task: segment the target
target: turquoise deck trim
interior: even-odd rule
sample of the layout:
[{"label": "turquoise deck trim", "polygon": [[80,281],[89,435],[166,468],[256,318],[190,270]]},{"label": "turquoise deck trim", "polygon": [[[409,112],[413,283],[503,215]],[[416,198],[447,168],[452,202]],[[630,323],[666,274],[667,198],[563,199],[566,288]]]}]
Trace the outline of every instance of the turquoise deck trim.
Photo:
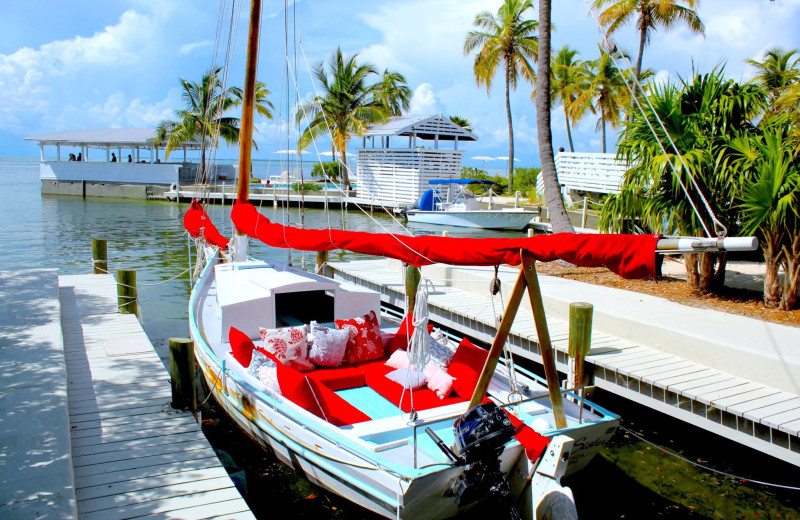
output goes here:
[{"label": "turquoise deck trim", "polygon": [[335,392],[342,398],[372,419],[379,419],[396,416],[403,413],[397,406],[386,399],[371,388],[367,386],[359,387],[342,390]]}]

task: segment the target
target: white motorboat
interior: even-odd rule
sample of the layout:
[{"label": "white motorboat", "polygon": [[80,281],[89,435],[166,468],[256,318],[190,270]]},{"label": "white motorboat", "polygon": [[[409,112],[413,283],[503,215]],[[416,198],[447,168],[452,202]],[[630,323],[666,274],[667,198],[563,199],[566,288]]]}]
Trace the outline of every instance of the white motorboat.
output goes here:
[{"label": "white motorboat", "polygon": [[[523,208],[510,208],[482,209],[478,199],[468,188],[472,186],[487,186],[489,190],[489,206],[492,207],[491,188],[495,183],[489,180],[465,179],[436,179],[429,182],[433,187],[425,191],[415,207],[403,211],[409,222],[489,229],[522,230],[526,228],[536,214]],[[446,186],[448,194],[444,198],[442,193]],[[450,188],[454,191],[451,195]]]}]

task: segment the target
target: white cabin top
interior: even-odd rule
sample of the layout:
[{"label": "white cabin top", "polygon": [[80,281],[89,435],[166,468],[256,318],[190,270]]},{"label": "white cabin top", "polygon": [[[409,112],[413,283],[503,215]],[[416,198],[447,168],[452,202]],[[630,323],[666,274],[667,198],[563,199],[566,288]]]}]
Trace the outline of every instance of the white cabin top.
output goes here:
[{"label": "white cabin top", "polygon": [[477,137],[469,131],[454,123],[448,118],[440,114],[424,116],[397,116],[389,118],[385,123],[372,126],[363,134],[365,138],[373,139],[379,137],[403,136],[436,141],[477,141]]}]

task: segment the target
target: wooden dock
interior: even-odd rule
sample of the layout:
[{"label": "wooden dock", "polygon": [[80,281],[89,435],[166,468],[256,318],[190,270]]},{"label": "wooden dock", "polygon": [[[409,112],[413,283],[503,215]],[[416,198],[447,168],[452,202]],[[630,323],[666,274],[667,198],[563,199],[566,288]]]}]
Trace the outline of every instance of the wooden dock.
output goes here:
[{"label": "wooden dock", "polygon": [[172,411],[169,376],[135,316],[117,313],[116,284],[111,275],[59,276],[56,270],[0,271],[0,346],[4,361],[0,368],[0,519],[58,518],[113,519],[132,518],[175,519],[254,518],[191,414]]},{"label": "wooden dock", "polygon": [[112,520],[133,517],[195,519],[218,518],[254,518],[191,414],[170,410],[171,390],[168,373],[134,315],[117,313],[116,284],[111,275],[59,276],[59,287],[65,358],[67,366],[71,447],[79,518]]},{"label": "wooden dock", "polygon": [[[652,308],[660,299],[645,299],[638,294],[541,276],[540,281],[548,315],[548,326],[556,356],[557,369],[567,372],[568,324],[564,310],[571,301],[589,301],[595,305],[595,320],[587,369],[594,385],[793,464],[800,466],[800,396],[796,389],[799,363],[797,357],[779,356],[773,360],[754,349],[769,350],[763,345],[777,342],[785,347],[800,345],[800,329],[765,324],[737,316],[712,316],[709,309],[686,308],[692,319],[670,319],[674,304],[665,300],[662,308]],[[492,268],[456,268],[445,266],[425,266],[421,273],[433,282],[435,289],[428,294],[428,310],[433,320],[460,333],[490,344],[496,332],[496,318],[502,310],[500,298],[492,302],[488,292],[489,279],[493,276]],[[328,267],[335,278],[371,288],[381,293],[383,302],[401,308],[406,304],[401,270],[385,259],[329,263]],[[511,331],[508,342],[514,353],[539,362],[540,358],[535,325],[530,317],[529,304],[526,297]],[[713,335],[708,328],[703,338],[697,330],[675,331],[658,322],[659,317],[672,322],[679,330],[682,322],[706,323],[719,329]],[[740,336],[743,343],[761,334],[761,344],[742,346],[729,342],[712,345],[715,336]],[[501,268],[500,277],[508,295],[518,271],[511,268]],[[691,359],[689,353],[694,350],[706,350],[719,357],[716,363]],[[618,314],[623,308],[637,315],[626,322]],[[759,362],[770,381],[763,380],[757,373]],[[742,360],[737,366],[733,357]],[[561,313],[551,309],[560,306]]]}]

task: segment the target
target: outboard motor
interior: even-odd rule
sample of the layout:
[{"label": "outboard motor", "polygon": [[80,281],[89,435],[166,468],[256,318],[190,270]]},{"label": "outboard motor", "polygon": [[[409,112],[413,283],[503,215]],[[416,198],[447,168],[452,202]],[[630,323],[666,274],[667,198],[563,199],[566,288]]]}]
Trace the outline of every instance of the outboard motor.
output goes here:
[{"label": "outboard motor", "polygon": [[462,507],[487,497],[496,499],[508,506],[511,519],[522,518],[513,503],[509,485],[500,467],[500,457],[506,445],[516,434],[516,430],[505,411],[489,401],[473,407],[454,422],[455,454],[429,429],[426,429],[437,444],[456,464],[466,466],[464,472],[454,481],[450,491],[455,498],[458,507]]}]

